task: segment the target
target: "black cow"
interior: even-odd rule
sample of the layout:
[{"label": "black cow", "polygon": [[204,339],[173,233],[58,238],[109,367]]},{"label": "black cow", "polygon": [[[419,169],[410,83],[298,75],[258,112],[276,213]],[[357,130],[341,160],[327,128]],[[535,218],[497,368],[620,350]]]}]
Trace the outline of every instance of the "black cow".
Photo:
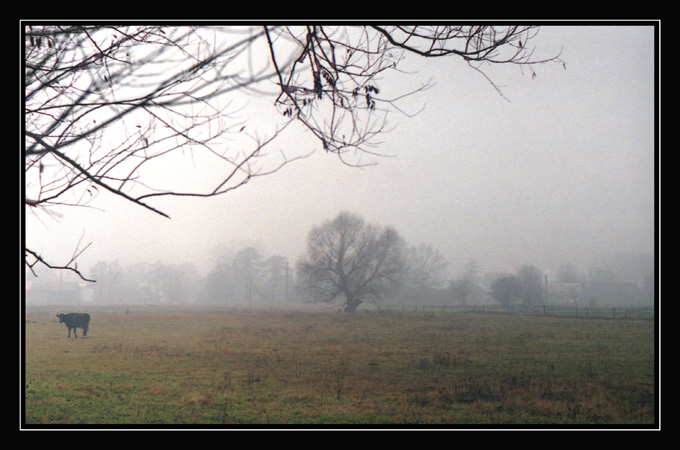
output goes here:
[{"label": "black cow", "polygon": [[73,329],[74,335],[77,339],[76,329],[77,327],[83,329],[83,337],[87,336],[87,332],[89,327],[90,316],[86,313],[71,313],[67,314],[56,314],[59,319],[59,323],[65,323],[68,328],[69,333],[68,336],[70,339],[71,329]]}]

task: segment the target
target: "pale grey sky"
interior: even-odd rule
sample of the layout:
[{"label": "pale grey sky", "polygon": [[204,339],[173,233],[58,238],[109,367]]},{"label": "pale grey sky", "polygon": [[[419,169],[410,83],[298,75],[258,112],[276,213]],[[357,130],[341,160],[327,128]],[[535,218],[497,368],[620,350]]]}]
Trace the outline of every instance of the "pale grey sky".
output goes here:
[{"label": "pale grey sky", "polygon": [[[193,262],[204,273],[212,267],[216,249],[225,242],[257,242],[267,255],[282,254],[293,264],[304,251],[308,229],[346,209],[357,213],[368,221],[394,226],[410,244],[430,243],[447,257],[456,275],[471,257],[477,261],[480,271],[514,271],[520,264],[533,264],[546,271],[554,271],[564,262],[584,268],[593,257],[617,253],[654,251],[655,116],[654,66],[655,62],[654,29],[650,27],[586,26],[544,26],[533,42],[541,56],[551,57],[562,49],[563,64],[538,65],[535,77],[514,67],[490,67],[486,72],[502,89],[507,101],[478,73],[456,59],[425,60],[409,55],[404,68],[420,72],[403,79],[415,86],[430,79],[435,85],[402,105],[413,112],[423,105],[425,109],[413,119],[391,113],[396,129],[382,137],[381,151],[394,157],[376,158],[377,165],[359,169],[345,166],[332,156],[320,151],[269,176],[256,179],[225,196],[209,199],[172,199],[154,203],[171,216],[170,220],[103,193],[94,205],[101,209],[64,209],[60,219],[26,217],[27,246],[36,248],[56,262],[67,262],[80,236],[93,245],[79,258],[79,268],[88,267],[99,260],[118,260],[122,264],[162,260],[167,263]],[[310,138],[299,136],[292,146],[304,145]]]}]

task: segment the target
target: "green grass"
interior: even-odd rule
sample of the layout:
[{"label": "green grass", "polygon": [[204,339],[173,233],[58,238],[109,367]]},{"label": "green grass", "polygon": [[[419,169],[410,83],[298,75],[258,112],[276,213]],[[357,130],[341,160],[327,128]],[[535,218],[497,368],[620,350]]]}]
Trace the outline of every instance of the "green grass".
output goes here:
[{"label": "green grass", "polygon": [[367,312],[350,315],[334,313],[183,313],[118,315],[90,309],[91,324],[87,339],[67,339],[66,327],[51,316],[30,315],[25,326],[25,419],[27,424],[201,424],[220,425],[353,424],[396,425],[421,424],[454,426],[519,424],[526,425],[654,425],[656,406],[654,344],[654,325],[652,321],[579,319],[532,316],[489,315],[466,313]]}]

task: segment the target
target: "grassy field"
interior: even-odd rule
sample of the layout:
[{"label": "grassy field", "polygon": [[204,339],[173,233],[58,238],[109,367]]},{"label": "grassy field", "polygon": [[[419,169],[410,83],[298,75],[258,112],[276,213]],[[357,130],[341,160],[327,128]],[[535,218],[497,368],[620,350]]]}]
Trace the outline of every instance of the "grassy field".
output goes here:
[{"label": "grassy field", "polygon": [[582,425],[643,427],[655,424],[657,395],[655,391],[654,322],[645,320],[568,319],[552,317],[419,312],[304,313],[282,312],[182,312],[170,313],[132,312],[128,315],[88,308],[92,318],[87,339],[67,339],[67,328],[47,311],[28,313],[25,328],[25,378],[24,407],[26,424],[113,425],[197,424],[242,426],[264,425],[357,426],[376,425],[468,427],[474,425]]}]

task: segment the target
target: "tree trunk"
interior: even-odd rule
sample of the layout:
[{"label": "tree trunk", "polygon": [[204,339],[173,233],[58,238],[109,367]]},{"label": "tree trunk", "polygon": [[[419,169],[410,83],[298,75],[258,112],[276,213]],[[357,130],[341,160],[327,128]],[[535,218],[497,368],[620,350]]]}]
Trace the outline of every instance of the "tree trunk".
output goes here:
[{"label": "tree trunk", "polygon": [[360,299],[350,298],[352,299],[348,299],[346,303],[343,311],[346,313],[353,313],[355,312],[357,308],[362,302]]}]

